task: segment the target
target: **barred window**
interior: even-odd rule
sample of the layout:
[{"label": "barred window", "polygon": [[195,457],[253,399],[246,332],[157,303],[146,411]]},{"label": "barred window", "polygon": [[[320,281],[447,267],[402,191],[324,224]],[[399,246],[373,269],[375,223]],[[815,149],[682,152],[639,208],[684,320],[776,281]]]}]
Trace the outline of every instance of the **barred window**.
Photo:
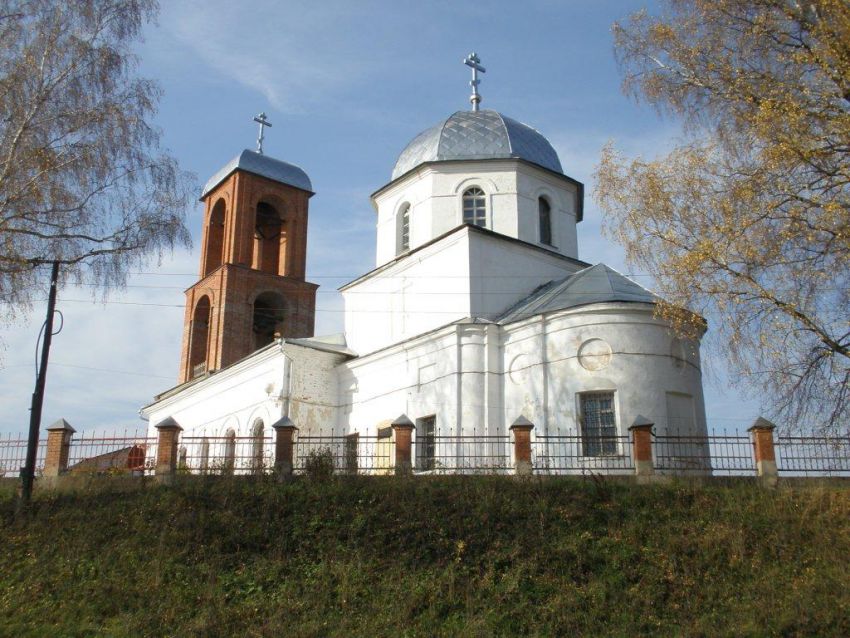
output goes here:
[{"label": "barred window", "polygon": [[616,421],[613,392],[580,394],[580,414],[583,456],[611,456],[617,454]]},{"label": "barred window", "polygon": [[541,196],[538,201],[539,217],[540,242],[548,245],[552,245],[551,208],[550,205],[546,199]]},{"label": "barred window", "polygon": [[397,255],[410,249],[410,204],[405,204],[399,213],[398,218],[398,232]]},{"label": "barred window", "polygon": [[463,197],[463,219],[464,223],[469,223],[486,228],[486,199],[484,191],[478,187],[471,187],[464,192]]},{"label": "barred window", "polygon": [[416,468],[421,471],[435,470],[436,462],[436,416],[429,416],[423,418],[417,419],[416,428]]}]

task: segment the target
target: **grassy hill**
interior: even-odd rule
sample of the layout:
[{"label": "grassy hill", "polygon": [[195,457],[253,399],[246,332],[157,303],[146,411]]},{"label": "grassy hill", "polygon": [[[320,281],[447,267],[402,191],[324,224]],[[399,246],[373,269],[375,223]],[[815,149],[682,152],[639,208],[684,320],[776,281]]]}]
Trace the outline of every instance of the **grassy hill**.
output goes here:
[{"label": "grassy hill", "polygon": [[26,521],[14,520],[12,498],[0,495],[0,520],[4,546],[0,556],[0,636],[628,636],[850,636],[850,489],[839,487],[760,489],[750,483],[638,485],[605,480],[444,477],[411,480],[354,478],[322,482],[299,480],[282,486],[266,480],[193,479],[168,488],[126,489],[99,487],[74,493],[39,496]]}]

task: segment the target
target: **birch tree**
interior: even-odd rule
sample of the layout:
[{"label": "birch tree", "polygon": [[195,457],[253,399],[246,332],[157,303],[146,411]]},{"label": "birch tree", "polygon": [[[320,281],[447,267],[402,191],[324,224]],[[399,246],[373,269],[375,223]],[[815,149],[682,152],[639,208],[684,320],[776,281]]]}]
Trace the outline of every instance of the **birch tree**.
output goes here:
[{"label": "birch tree", "polygon": [[596,175],[596,198],[605,216],[605,231],[624,246],[630,263],[653,274],[661,294],[669,302],[659,308],[683,333],[699,329],[699,320],[685,308],[709,319],[711,348],[727,357],[735,380],[761,398],[765,409],[787,426],[849,432],[850,325],[850,4],[845,0],[668,0],[660,17],[641,12],[614,26],[615,52],[624,76],[623,90],[683,123],[683,141],[664,157],[627,159],[611,144],[604,149]]},{"label": "birch tree", "polygon": [[159,145],[160,132],[150,124],[161,92],[153,81],[135,76],[136,61],[130,50],[144,25],[156,16],[156,0],[1,0],[0,5],[0,314],[0,318],[8,319],[42,296],[49,269],[41,266],[59,259],[63,276],[86,280],[107,289],[124,282],[128,269],[190,240],[183,221],[194,182]]}]

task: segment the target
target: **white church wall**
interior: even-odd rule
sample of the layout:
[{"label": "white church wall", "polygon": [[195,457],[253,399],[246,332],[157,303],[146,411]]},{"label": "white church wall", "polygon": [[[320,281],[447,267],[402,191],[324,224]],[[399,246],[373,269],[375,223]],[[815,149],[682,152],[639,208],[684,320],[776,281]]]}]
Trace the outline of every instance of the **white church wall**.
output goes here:
[{"label": "white church wall", "polygon": [[580,270],[584,266],[568,260],[553,252],[535,248],[518,242],[505,241],[497,237],[473,231],[470,235],[470,284],[472,295],[470,306],[470,316],[494,318],[528,295],[537,287],[550,281],[561,279]]},{"label": "white church wall", "polygon": [[578,190],[576,186],[557,178],[545,171],[521,163],[517,170],[518,216],[519,239],[536,245],[547,246],[540,241],[539,198],[543,197],[549,202],[551,210],[552,245],[547,248],[566,256],[578,259],[577,230],[576,223]]},{"label": "white church wall", "polygon": [[550,198],[553,210],[553,251],[574,258],[578,257],[575,222],[577,187],[542,170],[514,160],[488,160],[483,161],[447,162],[421,167],[415,172],[377,194],[372,200],[377,212],[376,266],[380,266],[398,257],[398,216],[405,203],[410,203],[410,248],[414,249],[447,232],[463,223],[462,202],[463,192],[476,185],[484,191],[487,204],[487,229],[540,246],[537,199],[542,193]]},{"label": "white church wall", "polygon": [[192,384],[171,396],[166,397],[142,409],[142,417],[148,419],[150,436],[156,436],[155,425],[169,417],[173,417],[183,429],[183,436],[200,436],[221,437],[231,427],[239,438],[250,436],[252,424],[258,419],[262,419],[266,427],[277,420],[283,415],[280,394],[285,385],[286,362],[280,351],[279,345],[274,345],[197,383]]},{"label": "white church wall", "polygon": [[360,354],[369,353],[415,335],[423,333],[469,315],[468,236],[462,229],[458,233],[450,235],[410,256],[343,288],[342,293],[345,306],[345,330],[348,347]]},{"label": "white church wall", "polygon": [[155,425],[169,417],[173,417],[183,429],[183,436],[223,437],[228,429],[232,428],[237,437],[252,437],[254,424],[260,419],[266,429],[287,413],[303,434],[317,431],[330,432],[337,421],[336,402],[338,397],[336,367],[346,356],[287,343],[277,343],[174,394],[143,408],[141,415],[149,421],[149,436],[156,436]]},{"label": "white church wall", "polygon": [[565,311],[543,318],[537,317],[505,327],[505,401],[508,417],[518,410],[535,424],[535,434],[581,434],[578,422],[579,396],[583,392],[614,391],[618,433],[625,436],[629,426],[639,414],[656,421],[656,432],[663,432],[667,422],[667,394],[671,392],[692,396],[694,400],[694,433],[701,434],[706,430],[700,371],[694,358],[684,363],[672,356],[670,346],[672,336],[664,323],[652,317],[652,307],[623,304],[598,304],[593,306]]},{"label": "white church wall", "polygon": [[338,428],[338,401],[339,395],[337,366],[347,359],[346,355],[319,350],[292,343],[284,342],[282,351],[289,360],[288,388],[284,390],[284,401],[288,401],[288,416],[299,429],[299,435],[321,434],[326,435],[339,435],[346,434]]},{"label": "white church wall", "polygon": [[398,216],[405,204],[410,204],[410,249],[416,248],[437,236],[432,231],[431,195],[433,191],[431,171],[423,170],[410,176],[382,193],[373,202],[377,212],[376,247],[376,267],[392,261],[399,255],[399,225]]},{"label": "white church wall", "polygon": [[456,326],[447,326],[412,341],[343,363],[338,367],[341,411],[344,423],[350,432],[374,435],[377,428],[386,425],[401,414],[406,414],[413,420],[433,415],[437,417],[438,425],[457,422],[456,381],[458,347]]}]

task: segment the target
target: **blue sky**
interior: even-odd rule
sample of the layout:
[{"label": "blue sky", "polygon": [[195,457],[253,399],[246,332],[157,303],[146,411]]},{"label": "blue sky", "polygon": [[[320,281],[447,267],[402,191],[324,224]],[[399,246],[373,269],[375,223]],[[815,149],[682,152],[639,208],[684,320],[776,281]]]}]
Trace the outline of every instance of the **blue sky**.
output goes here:
[{"label": "blue sky", "polygon": [[[480,88],[484,107],[499,110],[542,131],[558,151],[565,173],[587,184],[586,218],[579,226],[579,257],[593,263],[603,261],[628,274],[620,248],[601,236],[599,212],[592,199],[592,174],[604,142],[612,140],[626,153],[653,156],[673,146],[679,127],[622,95],[612,48],[610,24],[651,3],[631,1],[543,0],[519,2],[279,1],[168,0],[138,50],[141,74],[159,80],[164,92],[155,124],[162,129],[162,143],[201,184],[243,148],[255,148],[254,114],[265,110],[273,124],[266,137],[265,153],[301,166],[311,177],[316,194],[311,201],[308,252],[308,279],[321,285],[317,300],[316,333],[324,334],[342,331],[342,304],[335,288],[374,266],[374,213],[368,196],[388,181],[397,155],[416,134],[455,111],[468,108],[469,74],[461,59],[475,49],[487,70]],[[187,223],[196,242],[192,251],[180,251],[161,264],[153,263],[105,302],[83,288],[63,288],[58,302],[66,320],[63,330],[54,340],[42,425],[63,417],[78,429],[139,429],[138,408],[177,381],[183,314],[183,290],[197,279],[201,206],[188,212]],[[5,348],[0,366],[0,432],[25,432],[33,383],[35,346],[45,308],[36,307],[30,317],[0,331]],[[723,366],[708,354],[705,389],[709,425],[740,430],[751,423],[759,407],[729,388]],[[637,282],[651,288],[651,278],[634,272]]]}]

